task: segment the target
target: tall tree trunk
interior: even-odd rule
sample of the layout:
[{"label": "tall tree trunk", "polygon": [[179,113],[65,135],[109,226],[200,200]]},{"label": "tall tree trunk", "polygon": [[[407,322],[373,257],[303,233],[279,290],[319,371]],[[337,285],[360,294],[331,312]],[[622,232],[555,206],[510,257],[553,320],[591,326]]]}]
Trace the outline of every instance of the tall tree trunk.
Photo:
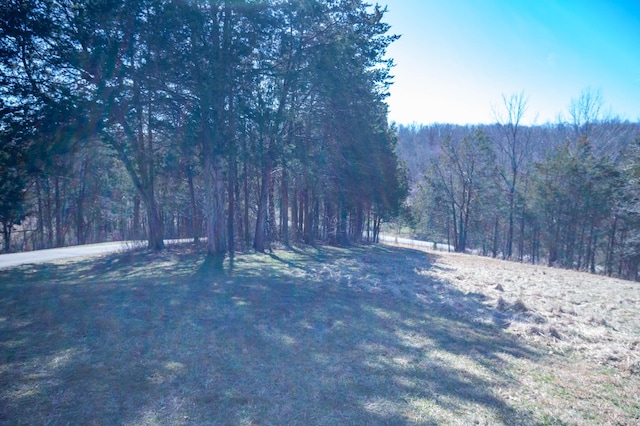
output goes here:
[{"label": "tall tree trunk", "polygon": [[237,227],[237,237],[242,244],[244,236],[243,215],[242,211],[239,206],[241,199],[240,184],[240,180],[238,174],[238,165],[236,160],[235,182],[233,190],[235,195],[236,205],[235,209],[236,213],[234,220]]},{"label": "tall tree trunk", "polygon": [[76,201],[76,239],[78,245],[86,244],[87,240],[86,224],[84,216],[84,207],[86,196],[86,183],[88,179],[87,175],[89,167],[88,157],[85,157],[81,163],[80,178],[80,187],[78,197]]},{"label": "tall tree trunk", "polygon": [[367,243],[372,242],[371,235],[371,207],[370,205],[367,209],[367,213],[366,228],[367,229],[366,234],[366,241],[369,242]]},{"label": "tall tree trunk", "polygon": [[4,252],[6,253],[10,253],[11,251],[11,231],[13,226],[12,223],[8,222],[3,222],[3,226],[4,248]]},{"label": "tall tree trunk", "polygon": [[207,207],[207,252],[208,256],[223,260],[227,250],[226,240],[225,211],[224,201],[225,195],[224,175],[223,177],[224,165],[224,158],[218,154],[216,155],[206,155],[204,167],[205,169],[205,200]]},{"label": "tall tree trunk", "polygon": [[231,258],[233,258],[235,249],[234,216],[235,218],[235,194],[234,190],[237,179],[237,167],[234,150],[232,147],[229,154],[229,166],[228,199],[228,216],[227,221],[228,243],[228,252]]},{"label": "tall tree trunk", "polygon": [[133,200],[133,215],[132,234],[131,238],[135,240],[139,240],[140,238],[140,196],[136,193]]},{"label": "tall tree trunk", "polygon": [[339,227],[338,244],[343,246],[348,245],[349,241],[347,229],[348,223],[348,213],[344,203],[340,203],[339,212]]},{"label": "tall tree trunk", "polygon": [[60,178],[56,174],[54,181],[54,198],[55,220],[55,236],[56,234],[55,243],[55,247],[60,247],[64,246],[63,217],[62,196],[60,186]]},{"label": "tall tree trunk", "polygon": [[559,252],[559,242],[558,244],[559,238],[559,223],[553,227],[550,234],[550,238],[548,244],[548,266],[554,266],[558,259],[559,255],[558,250]]},{"label": "tall tree trunk", "polygon": [[338,245],[338,239],[337,218],[334,209],[334,203],[328,200],[325,203],[325,213],[326,219],[325,230],[326,234],[324,237],[329,244],[334,245]]},{"label": "tall tree trunk", "polygon": [[589,265],[589,271],[594,275],[596,271],[595,258],[598,236],[596,232],[596,227],[592,224],[590,231],[589,242],[589,253],[587,261]]},{"label": "tall tree trunk", "polygon": [[492,257],[495,258],[497,257],[498,246],[499,232],[499,217],[500,216],[496,215],[494,223],[493,235],[492,248]]},{"label": "tall tree trunk", "polygon": [[581,228],[578,251],[578,256],[576,268],[577,270],[581,270],[582,266],[583,259],[583,255],[585,255],[585,263],[588,263],[589,255],[589,250],[590,238],[585,251],[585,241],[586,225],[583,225]]},{"label": "tall tree trunk", "polygon": [[283,162],[282,176],[281,189],[281,206],[280,210],[281,224],[281,228],[282,240],[285,246],[290,246],[289,233],[289,203],[288,180],[287,170]]},{"label": "tall tree trunk", "polygon": [[607,276],[611,276],[613,272],[613,260],[615,245],[615,240],[618,216],[614,214],[613,222],[611,226],[611,230],[609,236],[609,240],[607,246],[607,251],[605,263],[605,268]]},{"label": "tall tree trunk", "polygon": [[36,244],[34,244],[34,249],[40,249],[44,247],[44,218],[43,195],[41,187],[41,179],[36,177],[35,181],[37,204],[37,217],[36,240]]},{"label": "tall tree trunk", "polygon": [[271,157],[269,153],[267,153],[263,167],[261,179],[261,183],[260,194],[258,202],[257,214],[253,246],[256,251],[260,252],[264,252],[265,248],[266,224],[267,218],[268,200],[270,188],[272,163]]},{"label": "tall tree trunk", "polygon": [[521,263],[524,259],[524,255],[525,233],[525,228],[526,224],[525,217],[525,213],[523,210],[522,215],[522,216],[520,220],[520,227],[518,247],[518,259]]},{"label": "tall tree trunk", "polygon": [[311,235],[311,240],[313,243],[319,234],[320,226],[320,198],[314,190],[313,199],[313,213],[311,223],[312,234]]},{"label": "tall tree trunk", "polygon": [[299,235],[300,235],[299,231],[298,212],[298,194],[299,192],[297,188],[297,184],[294,184],[292,188],[291,213],[291,222],[290,237],[290,241],[298,241]]},{"label": "tall tree trunk", "polygon": [[276,217],[275,200],[275,175],[272,170],[268,177],[269,181],[268,202],[267,230],[268,243],[270,244],[278,239],[278,233]]},{"label": "tall tree trunk", "polygon": [[191,231],[194,242],[196,245],[199,241],[199,223],[197,206],[195,193],[195,189],[193,179],[193,171],[190,165],[189,167],[188,174],[188,184],[190,197],[191,211]]},{"label": "tall tree trunk", "polygon": [[364,208],[362,202],[358,202],[356,206],[356,210],[354,220],[353,233],[352,238],[355,243],[362,243],[362,235],[364,231]]},{"label": "tall tree trunk", "polygon": [[298,222],[299,234],[303,242],[308,243],[309,241],[308,229],[306,227],[307,223],[308,209],[308,194],[306,188],[299,191],[298,196],[298,201],[299,205],[298,212]]},{"label": "tall tree trunk", "polygon": [[302,199],[303,207],[301,210],[301,215],[303,227],[304,242],[307,244],[313,244],[312,221],[310,203],[309,188],[304,188]]},{"label": "tall tree trunk", "polygon": [[509,196],[509,216],[507,238],[507,251],[506,255],[508,259],[511,259],[513,254],[513,246],[514,224],[515,196],[515,183],[516,175],[514,174],[510,189]]},{"label": "tall tree trunk", "polygon": [[47,229],[47,241],[46,248],[52,248],[54,244],[54,239],[53,212],[51,194],[51,189],[50,178],[47,177],[45,181],[46,184],[44,189],[45,191],[45,218]]},{"label": "tall tree trunk", "polygon": [[382,219],[380,215],[374,214],[373,221],[373,242],[378,243],[379,243],[379,238]]},{"label": "tall tree trunk", "polygon": [[[243,221],[244,235],[245,247],[249,247],[251,243],[250,229],[249,208],[250,203],[249,194],[249,179],[248,164],[248,160],[246,157],[243,161],[243,188],[244,202]],[[245,156],[248,155],[246,149],[246,140],[244,140],[244,144]]]},{"label": "tall tree trunk", "polygon": [[163,226],[160,209],[158,207],[157,203],[153,194],[148,194],[145,201],[147,213],[148,227],[148,249],[155,251],[159,251],[164,248],[163,233]]}]

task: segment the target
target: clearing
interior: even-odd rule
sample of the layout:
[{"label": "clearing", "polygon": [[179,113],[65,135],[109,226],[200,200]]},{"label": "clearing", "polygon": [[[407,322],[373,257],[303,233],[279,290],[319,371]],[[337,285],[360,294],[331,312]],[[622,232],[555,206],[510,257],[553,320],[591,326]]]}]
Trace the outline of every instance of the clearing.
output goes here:
[{"label": "clearing", "polygon": [[264,254],[240,254],[220,272],[205,262],[202,250],[189,246],[176,246],[158,255],[139,250],[91,259],[0,269],[0,424],[177,424],[290,425],[339,424],[554,424],[559,425],[636,424],[640,422],[640,285],[634,283],[586,274],[469,256],[378,245],[345,248],[305,247]]}]

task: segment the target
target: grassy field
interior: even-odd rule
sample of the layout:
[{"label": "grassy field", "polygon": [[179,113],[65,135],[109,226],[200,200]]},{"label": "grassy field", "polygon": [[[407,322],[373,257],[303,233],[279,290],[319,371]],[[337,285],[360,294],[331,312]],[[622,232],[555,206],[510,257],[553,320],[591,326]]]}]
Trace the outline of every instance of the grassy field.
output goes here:
[{"label": "grassy field", "polygon": [[630,425],[640,423],[640,285],[581,273],[452,254],[422,252],[398,247],[366,246],[343,249],[323,247],[240,255],[220,271],[203,261],[203,254],[192,247],[174,247],[159,255],[138,251],[79,261],[17,267],[0,271],[0,424],[101,424],[340,425],[385,424]]}]

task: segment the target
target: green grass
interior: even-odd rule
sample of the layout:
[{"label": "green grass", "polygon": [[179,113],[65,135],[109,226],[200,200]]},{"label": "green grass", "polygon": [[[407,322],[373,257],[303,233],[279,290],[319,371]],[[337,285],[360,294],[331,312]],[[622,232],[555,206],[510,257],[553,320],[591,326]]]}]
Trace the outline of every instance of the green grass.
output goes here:
[{"label": "green grass", "polygon": [[[224,263],[223,271],[205,262],[203,253],[192,247],[172,248],[160,254],[137,251],[88,260],[24,266],[0,271],[0,424],[197,424],[262,425],[305,424],[589,424],[608,424],[598,409],[566,414],[548,407],[529,386],[539,386],[549,398],[567,398],[569,390],[559,387],[565,379],[549,372],[565,360],[504,330],[500,325],[477,321],[459,311],[487,309],[483,295],[459,291],[452,283],[428,274],[437,267],[434,256],[412,250],[379,246],[345,248],[307,247],[267,254],[244,254]],[[609,390],[627,410],[617,423],[632,424],[637,411],[614,389]]]}]

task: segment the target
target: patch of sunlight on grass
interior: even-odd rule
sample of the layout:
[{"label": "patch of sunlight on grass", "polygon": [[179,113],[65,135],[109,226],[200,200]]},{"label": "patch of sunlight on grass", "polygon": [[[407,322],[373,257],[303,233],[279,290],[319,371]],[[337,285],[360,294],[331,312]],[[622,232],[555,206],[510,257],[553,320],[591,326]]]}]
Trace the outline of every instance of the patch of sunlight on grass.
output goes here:
[{"label": "patch of sunlight on grass", "polygon": [[40,394],[39,386],[36,384],[32,385],[22,385],[15,389],[8,390],[4,394],[8,400],[18,400],[36,396]]},{"label": "patch of sunlight on grass", "polygon": [[0,348],[8,349],[12,349],[17,348],[24,346],[27,342],[27,339],[22,338],[24,339],[17,339],[4,341],[0,342]]},{"label": "patch of sunlight on grass", "polygon": [[446,418],[447,412],[444,408],[439,405],[436,400],[425,398],[412,398],[407,401],[409,409],[408,419],[414,422],[420,423],[425,422],[437,422],[438,424],[443,423]]},{"label": "patch of sunlight on grass", "polygon": [[173,380],[181,373],[185,371],[186,365],[182,363],[178,362],[167,362],[163,364],[164,370],[154,372],[147,377],[147,379],[151,384],[157,385],[169,382]]},{"label": "patch of sunlight on grass", "polygon": [[411,389],[415,388],[419,386],[419,381],[417,380],[413,380],[406,376],[401,375],[397,375],[392,378],[393,382],[400,387],[405,387],[403,388]]},{"label": "patch of sunlight on grass", "polygon": [[297,344],[297,340],[294,338],[288,335],[281,333],[277,333],[273,335],[279,340],[279,341],[285,345],[289,346],[293,346]]},{"label": "patch of sunlight on grass", "polygon": [[413,357],[409,356],[396,356],[392,358],[393,363],[394,363],[399,367],[403,369],[406,369],[411,368],[415,360]]},{"label": "patch of sunlight on grass", "polygon": [[30,326],[34,323],[34,321],[25,319],[16,319],[8,322],[7,327],[11,327],[17,329],[22,328],[26,328]]},{"label": "patch of sunlight on grass", "polygon": [[163,364],[164,368],[170,371],[181,371],[185,369],[186,368],[185,364],[178,362],[167,362]]},{"label": "patch of sunlight on grass", "polygon": [[431,353],[430,356],[433,361],[448,365],[452,368],[464,373],[464,376],[474,375],[478,378],[490,378],[492,374],[486,367],[474,359],[473,352],[469,355],[459,354],[453,354],[449,352],[440,350],[436,350]]},{"label": "patch of sunlight on grass", "polygon": [[246,301],[243,297],[235,296],[233,296],[232,299],[236,307],[247,306],[250,304],[250,303]]},{"label": "patch of sunlight on grass", "polygon": [[187,401],[181,397],[170,395],[172,396],[160,398],[151,404],[151,407],[145,408],[135,420],[125,423],[125,425],[146,426],[152,426],[164,424],[177,425],[193,424],[185,406]]},{"label": "patch of sunlight on grass", "polygon": [[65,349],[52,356],[50,360],[47,364],[49,369],[58,369],[66,366],[71,364],[78,352],[78,349]]},{"label": "patch of sunlight on grass", "polygon": [[381,308],[370,306],[365,306],[363,309],[367,312],[369,312],[373,314],[382,319],[389,320],[393,320],[394,315],[390,312],[387,310]]},{"label": "patch of sunlight on grass", "polygon": [[414,332],[409,332],[401,330],[396,333],[399,340],[408,348],[418,349],[422,349],[434,346],[433,341],[425,336],[425,335]]},{"label": "patch of sunlight on grass", "polygon": [[313,354],[312,359],[314,361],[320,365],[330,365],[333,363],[332,360],[327,354],[319,352],[317,352]]},{"label": "patch of sunlight on grass", "polygon": [[363,408],[367,411],[381,418],[389,418],[393,416],[397,415],[403,411],[401,405],[397,402],[386,398],[378,397],[370,399],[363,403]]}]

